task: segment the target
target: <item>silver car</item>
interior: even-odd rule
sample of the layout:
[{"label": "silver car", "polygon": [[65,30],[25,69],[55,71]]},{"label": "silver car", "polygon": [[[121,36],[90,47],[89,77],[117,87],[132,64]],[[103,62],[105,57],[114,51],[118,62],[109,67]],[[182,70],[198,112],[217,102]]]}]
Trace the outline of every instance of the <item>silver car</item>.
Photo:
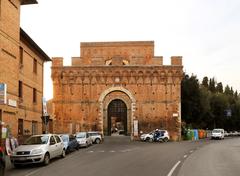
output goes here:
[{"label": "silver car", "polygon": [[102,142],[103,138],[100,132],[94,131],[89,131],[88,134],[89,134],[91,138],[93,143],[98,144],[100,144]]},{"label": "silver car", "polygon": [[44,165],[48,165],[51,159],[59,156],[64,157],[65,157],[65,150],[64,145],[62,140],[58,135],[52,134],[44,134],[40,135],[34,135],[28,138],[23,145],[18,146],[14,151],[10,158],[15,167],[22,165],[36,163],[43,163]]},{"label": "silver car", "polygon": [[80,132],[76,133],[76,138],[81,148],[82,147],[87,147],[91,145],[92,145],[92,140],[88,132]]}]

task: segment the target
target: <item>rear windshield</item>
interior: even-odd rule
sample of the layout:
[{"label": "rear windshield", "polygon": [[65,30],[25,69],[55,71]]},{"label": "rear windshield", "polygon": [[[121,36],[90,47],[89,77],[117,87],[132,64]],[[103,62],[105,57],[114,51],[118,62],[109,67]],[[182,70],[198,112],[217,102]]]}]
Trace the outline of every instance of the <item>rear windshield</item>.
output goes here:
[{"label": "rear windshield", "polygon": [[36,145],[43,144],[47,144],[49,139],[49,136],[33,136],[29,137],[25,142],[24,145]]},{"label": "rear windshield", "polygon": [[76,136],[78,138],[86,138],[86,133],[77,133]]},{"label": "rear windshield", "polygon": [[213,133],[220,133],[224,131],[216,129],[211,132]]},{"label": "rear windshield", "polygon": [[61,135],[61,137],[64,142],[68,142],[68,135]]}]

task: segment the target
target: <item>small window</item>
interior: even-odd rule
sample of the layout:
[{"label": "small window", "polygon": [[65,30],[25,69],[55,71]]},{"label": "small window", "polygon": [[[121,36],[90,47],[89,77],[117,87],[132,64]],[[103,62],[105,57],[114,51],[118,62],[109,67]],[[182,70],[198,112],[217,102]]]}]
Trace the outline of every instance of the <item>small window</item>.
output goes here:
[{"label": "small window", "polygon": [[33,72],[36,73],[37,73],[37,61],[38,60],[34,59],[33,64]]},{"label": "small window", "polygon": [[23,119],[18,119],[18,133],[19,135],[23,135]]},{"label": "small window", "polygon": [[56,142],[53,136],[51,136],[50,141],[50,145],[52,145],[56,144]]},{"label": "small window", "polygon": [[37,133],[37,121],[32,121],[32,135],[38,134]]},{"label": "small window", "polygon": [[22,81],[19,81],[18,90],[18,95],[21,99],[23,96],[23,90],[22,85]]},{"label": "small window", "polygon": [[33,88],[33,103],[37,103],[37,92],[35,88]]},{"label": "small window", "polygon": [[62,142],[61,141],[60,137],[55,135],[55,138],[57,142],[58,143]]},{"label": "small window", "polygon": [[22,67],[23,63],[23,48],[21,46],[19,52],[20,52],[19,55],[19,63]]}]

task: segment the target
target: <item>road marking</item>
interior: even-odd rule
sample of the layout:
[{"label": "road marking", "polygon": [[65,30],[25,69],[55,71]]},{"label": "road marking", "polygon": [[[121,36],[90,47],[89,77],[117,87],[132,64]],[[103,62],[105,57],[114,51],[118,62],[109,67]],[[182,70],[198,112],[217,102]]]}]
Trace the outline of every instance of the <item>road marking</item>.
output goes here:
[{"label": "road marking", "polygon": [[95,151],[88,151],[88,153],[93,153]]},{"label": "road marking", "polygon": [[116,151],[113,150],[111,151],[108,152],[114,153]]},{"label": "road marking", "polygon": [[103,150],[101,151],[98,152],[100,153],[104,153],[106,151]]},{"label": "road marking", "polygon": [[30,176],[38,172],[39,170],[40,169],[33,171],[25,175],[26,176]]},{"label": "road marking", "polygon": [[124,150],[120,150],[120,152],[130,152],[132,150],[130,149],[126,149]]},{"label": "road marking", "polygon": [[189,155],[184,155],[184,159],[185,158]]},{"label": "road marking", "polygon": [[172,176],[173,173],[177,167],[181,162],[182,161],[178,161],[173,167],[170,171],[167,176]]},{"label": "road marking", "polygon": [[190,153],[193,153],[193,150],[191,150]]}]

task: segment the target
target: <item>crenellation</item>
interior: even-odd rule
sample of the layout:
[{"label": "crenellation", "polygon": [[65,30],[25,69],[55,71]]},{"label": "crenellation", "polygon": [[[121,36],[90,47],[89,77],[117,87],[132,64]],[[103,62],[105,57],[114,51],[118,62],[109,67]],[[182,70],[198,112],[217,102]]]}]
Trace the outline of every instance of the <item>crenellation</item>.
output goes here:
[{"label": "crenellation", "polygon": [[182,66],[182,56],[172,56],[171,59],[171,65]]}]

